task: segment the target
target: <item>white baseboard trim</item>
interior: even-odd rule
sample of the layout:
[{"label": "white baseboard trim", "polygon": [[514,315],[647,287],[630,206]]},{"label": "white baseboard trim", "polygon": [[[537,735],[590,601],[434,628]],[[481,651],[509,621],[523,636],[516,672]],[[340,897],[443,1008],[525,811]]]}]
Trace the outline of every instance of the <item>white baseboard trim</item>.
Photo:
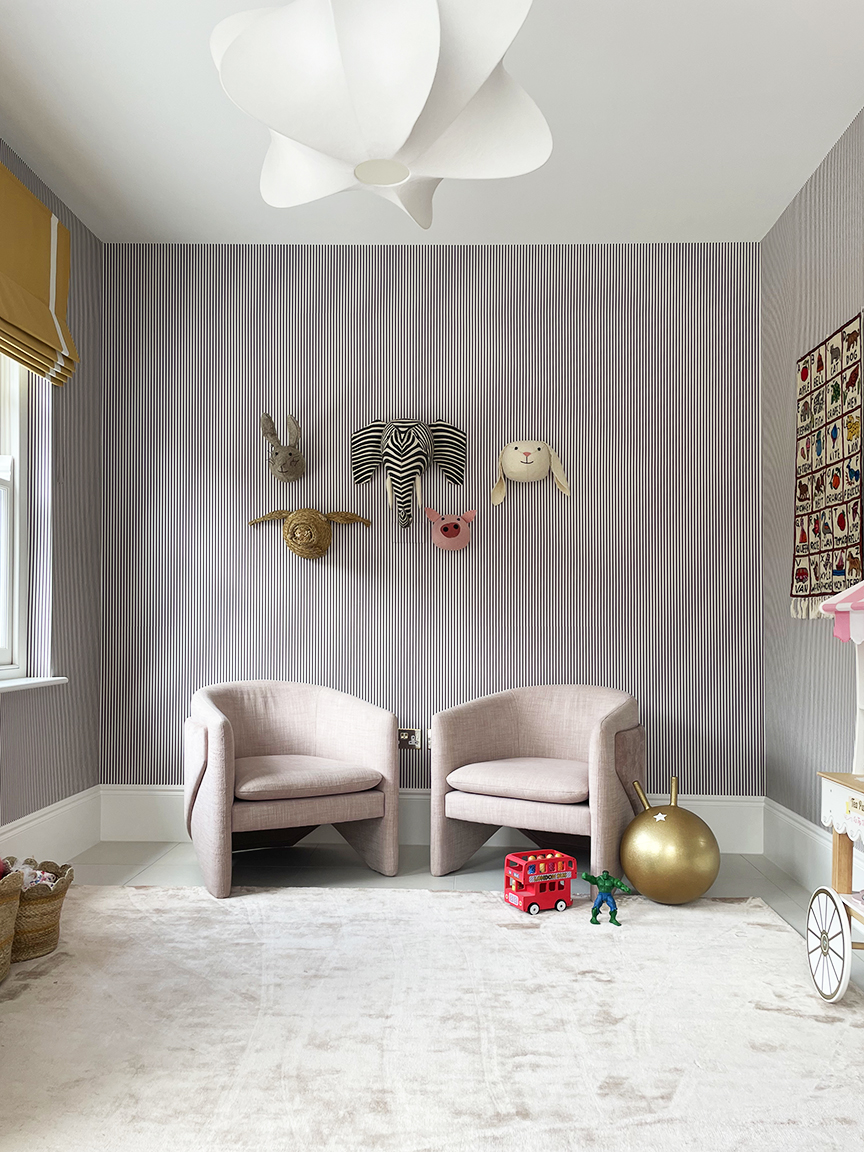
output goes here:
[{"label": "white baseboard trim", "polygon": [[189,840],[185,822],[184,803],[184,790],[182,785],[102,785],[101,836],[102,841],[127,841],[180,842]]},{"label": "white baseboard trim", "polygon": [[95,786],[0,827],[0,856],[34,857],[39,861],[48,859],[60,864],[67,862],[99,841],[101,817],[101,788]]},{"label": "white baseboard trim", "polygon": [[[764,816],[764,856],[809,891],[821,885],[831,884],[832,833],[820,825],[814,824],[769,798],[765,798]],[[864,853],[860,844],[855,844],[853,870],[853,886],[856,891],[864,887]]]},{"label": "white baseboard trim", "polygon": [[[175,785],[102,785],[78,794],[0,828],[0,854],[56,859],[73,857],[99,841],[188,842],[185,824],[183,787]],[[763,811],[766,817],[765,852],[768,856],[767,811],[777,814],[771,831],[775,862],[792,876],[801,864],[802,848],[784,852],[782,846],[789,827],[797,822],[827,844],[830,877],[830,835],[762,797],[703,797],[681,796],[680,803],[704,819],[716,836],[722,853],[763,853]],[[429,844],[430,794],[424,791],[406,791],[400,794],[400,844],[423,845]],[[500,828],[489,841],[491,845],[510,846],[523,843],[524,837],[515,829]],[[306,839],[306,843],[341,843],[339,833],[330,825],[319,827]],[[824,883],[824,847],[814,856],[812,873],[820,872]],[[667,796],[649,796],[652,805],[668,802]]]},{"label": "white baseboard trim", "polygon": [[[706,822],[716,837],[721,853],[763,854],[763,825],[764,797],[728,796],[704,796],[680,795],[678,804],[697,815]],[[669,794],[651,794],[647,797],[652,806],[669,805]]]}]

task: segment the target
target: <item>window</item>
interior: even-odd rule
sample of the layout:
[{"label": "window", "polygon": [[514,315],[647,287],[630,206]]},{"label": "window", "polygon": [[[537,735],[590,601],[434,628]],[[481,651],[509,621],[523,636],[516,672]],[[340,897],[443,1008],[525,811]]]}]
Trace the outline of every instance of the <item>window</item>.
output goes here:
[{"label": "window", "polygon": [[27,527],[26,523],[27,433],[27,371],[16,362],[0,353],[0,680],[26,676],[27,602]]}]

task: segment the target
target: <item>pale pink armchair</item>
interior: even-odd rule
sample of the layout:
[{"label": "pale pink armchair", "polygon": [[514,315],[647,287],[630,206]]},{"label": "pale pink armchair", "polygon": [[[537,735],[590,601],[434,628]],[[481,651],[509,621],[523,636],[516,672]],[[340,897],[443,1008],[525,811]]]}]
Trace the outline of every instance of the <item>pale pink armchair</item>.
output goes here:
[{"label": "pale pink armchair", "polygon": [[398,754],[397,719],[393,714],[347,694],[324,687],[284,681],[249,681],[219,684],[200,689],[193,695],[185,728],[185,780],[187,825],[209,892],[218,899],[231,895],[232,849],[292,844],[321,824],[332,824],[371,868],[388,876],[398,871]]},{"label": "pale pink armchair", "polygon": [[620,878],[619,843],[625,827],[642,808],[631,782],[645,783],[645,733],[640,724],[637,700],[620,690],[579,685],[519,687],[446,710],[433,716],[431,754],[431,872],[440,876],[460,868],[500,826],[591,838],[590,872],[596,876],[605,868]]}]

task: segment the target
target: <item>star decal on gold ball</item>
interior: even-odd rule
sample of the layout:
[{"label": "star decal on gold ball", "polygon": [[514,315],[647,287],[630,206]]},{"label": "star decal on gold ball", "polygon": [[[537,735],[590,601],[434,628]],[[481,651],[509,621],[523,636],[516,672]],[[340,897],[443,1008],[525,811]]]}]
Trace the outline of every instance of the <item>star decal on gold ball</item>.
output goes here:
[{"label": "star decal on gold ball", "polygon": [[662,813],[657,813],[654,817],[655,822],[666,821],[666,814]]}]

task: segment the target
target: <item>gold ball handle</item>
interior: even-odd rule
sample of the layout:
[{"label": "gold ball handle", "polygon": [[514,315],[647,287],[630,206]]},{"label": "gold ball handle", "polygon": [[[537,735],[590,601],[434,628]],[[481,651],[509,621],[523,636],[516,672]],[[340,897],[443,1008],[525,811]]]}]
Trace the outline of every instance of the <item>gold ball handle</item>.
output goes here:
[{"label": "gold ball handle", "polygon": [[644,810],[649,810],[651,806],[639,781],[633,781],[633,786],[642,805]]}]

